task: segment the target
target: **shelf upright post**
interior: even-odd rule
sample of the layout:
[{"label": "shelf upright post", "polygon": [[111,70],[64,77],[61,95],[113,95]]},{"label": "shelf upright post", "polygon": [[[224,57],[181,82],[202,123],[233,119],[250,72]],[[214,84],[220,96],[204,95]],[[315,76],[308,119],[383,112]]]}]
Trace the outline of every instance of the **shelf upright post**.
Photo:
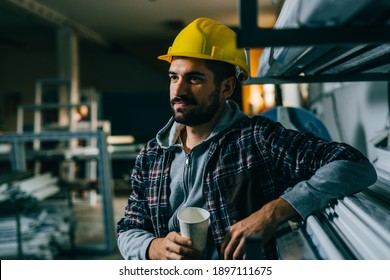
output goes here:
[{"label": "shelf upright post", "polygon": [[112,180],[112,173],[111,169],[110,160],[107,148],[107,135],[101,131],[97,132],[97,143],[99,154],[98,168],[99,184],[104,187],[101,188],[102,195],[103,213],[104,225],[105,235],[104,233],[106,248],[107,252],[111,252],[114,248],[116,239],[114,232],[113,207],[112,203],[113,199]]},{"label": "shelf upright post", "polygon": [[390,80],[388,81],[387,82],[387,89],[388,93],[387,95],[388,101],[387,99],[388,103],[388,114],[390,119]]},{"label": "shelf upright post", "polygon": [[[42,115],[40,110],[35,110],[34,113],[34,133],[40,133],[42,129]],[[39,81],[37,81],[35,87],[35,105],[41,105],[42,103],[42,83]],[[40,141],[38,140],[34,140],[33,143],[33,147],[35,151],[39,150],[40,148]],[[22,126],[22,130],[23,132],[23,128]]]},{"label": "shelf upright post", "polygon": [[23,251],[22,237],[21,230],[21,214],[19,210],[18,210],[15,215],[16,217],[16,224],[17,242],[17,252],[19,260],[24,258]]},{"label": "shelf upright post", "polygon": [[257,0],[244,0],[246,1],[241,0],[239,4],[239,21],[240,27],[239,25],[240,30],[250,31],[248,32],[245,32],[244,36],[250,34],[251,29],[256,29],[257,27],[257,23],[258,9]]},{"label": "shelf upright post", "polygon": [[[386,124],[386,129],[390,130],[390,81],[387,81],[387,98],[388,112]],[[387,138],[387,147],[390,147],[390,133]]]},{"label": "shelf upright post", "polygon": [[[89,111],[90,109],[90,130],[94,132],[98,130],[98,108],[97,101],[93,99],[90,102]],[[87,165],[86,170],[86,176],[90,181],[94,181],[97,177],[96,173],[97,169],[97,165],[96,161],[90,161],[85,165]],[[89,141],[89,145],[96,147],[97,145],[97,139],[92,137]]]},{"label": "shelf upright post", "polygon": [[11,147],[10,158],[12,170],[19,171],[25,171],[27,170],[26,163],[26,159],[24,143],[20,141],[16,138],[13,138],[11,142]]}]

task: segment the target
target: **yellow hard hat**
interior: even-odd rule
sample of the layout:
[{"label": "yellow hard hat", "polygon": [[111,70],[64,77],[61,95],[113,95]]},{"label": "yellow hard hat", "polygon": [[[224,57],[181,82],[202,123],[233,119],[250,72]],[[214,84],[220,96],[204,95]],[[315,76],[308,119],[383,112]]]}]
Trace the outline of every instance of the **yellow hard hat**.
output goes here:
[{"label": "yellow hard hat", "polygon": [[249,69],[246,63],[246,54],[244,50],[236,47],[236,34],[233,30],[222,24],[214,20],[207,18],[198,18],[183,29],[176,37],[171,47],[169,47],[167,54],[159,56],[158,59],[171,62],[173,56],[179,56],[222,61],[237,66],[243,74],[243,81],[249,77]]}]

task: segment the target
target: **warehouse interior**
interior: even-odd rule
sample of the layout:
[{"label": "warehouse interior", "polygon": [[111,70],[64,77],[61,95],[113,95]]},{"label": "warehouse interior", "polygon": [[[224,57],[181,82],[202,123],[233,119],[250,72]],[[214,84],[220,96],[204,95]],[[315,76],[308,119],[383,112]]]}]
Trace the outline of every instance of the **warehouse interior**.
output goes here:
[{"label": "warehouse interior", "polygon": [[[233,97],[246,115],[251,116],[262,114],[282,122],[281,115],[291,118],[282,124],[333,140],[347,143],[361,151],[376,167],[379,181],[368,190],[340,202],[348,211],[334,205],[308,220],[306,227],[279,238],[280,259],[390,259],[390,86],[390,5],[388,1],[350,0],[340,3],[324,0],[307,1],[303,0],[222,0],[210,1],[140,0],[134,1],[114,0],[5,0],[0,2],[0,252],[0,259],[123,259],[116,245],[116,223],[122,216],[131,189],[129,178],[136,156],[148,140],[154,137],[170,118],[168,65],[156,57],[166,52],[179,31],[195,18],[210,17],[223,23],[237,31],[238,44],[246,49],[252,77],[243,86],[242,95]],[[257,33],[256,28],[277,31],[302,31],[307,32],[269,34]],[[319,237],[312,232],[318,227],[329,228],[330,223],[335,228],[330,232],[320,229]],[[329,219],[329,212],[353,222]],[[347,234],[357,227],[363,231],[356,236]],[[368,242],[372,244],[371,249],[361,245]],[[331,238],[324,238],[324,232]]]}]

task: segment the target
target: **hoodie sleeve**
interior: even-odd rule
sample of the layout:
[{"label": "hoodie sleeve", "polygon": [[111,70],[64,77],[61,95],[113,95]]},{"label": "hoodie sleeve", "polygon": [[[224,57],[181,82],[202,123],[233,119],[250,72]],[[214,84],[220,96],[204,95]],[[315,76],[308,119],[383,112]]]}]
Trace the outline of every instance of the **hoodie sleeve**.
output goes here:
[{"label": "hoodie sleeve", "polygon": [[117,238],[117,242],[119,250],[124,259],[131,260],[147,260],[147,251],[151,241],[156,238],[153,234],[144,230],[138,229],[131,229],[126,231],[119,234]]},{"label": "hoodie sleeve", "polygon": [[321,167],[309,180],[301,181],[283,195],[281,197],[291,204],[304,220],[312,213],[317,210],[324,208],[331,200],[338,199],[351,194],[356,193],[375,183],[377,176],[375,169],[368,160],[362,160],[357,162],[345,160],[338,160],[329,163]]},{"label": "hoodie sleeve", "polygon": [[125,208],[124,216],[117,224],[117,242],[120,252],[125,259],[146,259],[147,254],[147,250],[151,240],[155,238],[153,228],[148,209],[147,182],[144,175],[142,166],[145,166],[145,147],[137,157],[135,165],[132,172],[131,181],[132,190],[128,199],[128,203]]}]

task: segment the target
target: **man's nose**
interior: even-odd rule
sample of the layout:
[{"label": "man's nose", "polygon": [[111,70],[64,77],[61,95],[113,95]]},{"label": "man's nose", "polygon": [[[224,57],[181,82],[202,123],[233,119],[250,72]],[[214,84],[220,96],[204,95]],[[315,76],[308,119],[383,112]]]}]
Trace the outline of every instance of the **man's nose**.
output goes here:
[{"label": "man's nose", "polygon": [[188,94],[188,90],[189,88],[188,83],[184,80],[186,79],[181,79],[175,82],[175,83],[171,85],[172,91],[172,92],[175,96],[179,96],[186,95]]}]

